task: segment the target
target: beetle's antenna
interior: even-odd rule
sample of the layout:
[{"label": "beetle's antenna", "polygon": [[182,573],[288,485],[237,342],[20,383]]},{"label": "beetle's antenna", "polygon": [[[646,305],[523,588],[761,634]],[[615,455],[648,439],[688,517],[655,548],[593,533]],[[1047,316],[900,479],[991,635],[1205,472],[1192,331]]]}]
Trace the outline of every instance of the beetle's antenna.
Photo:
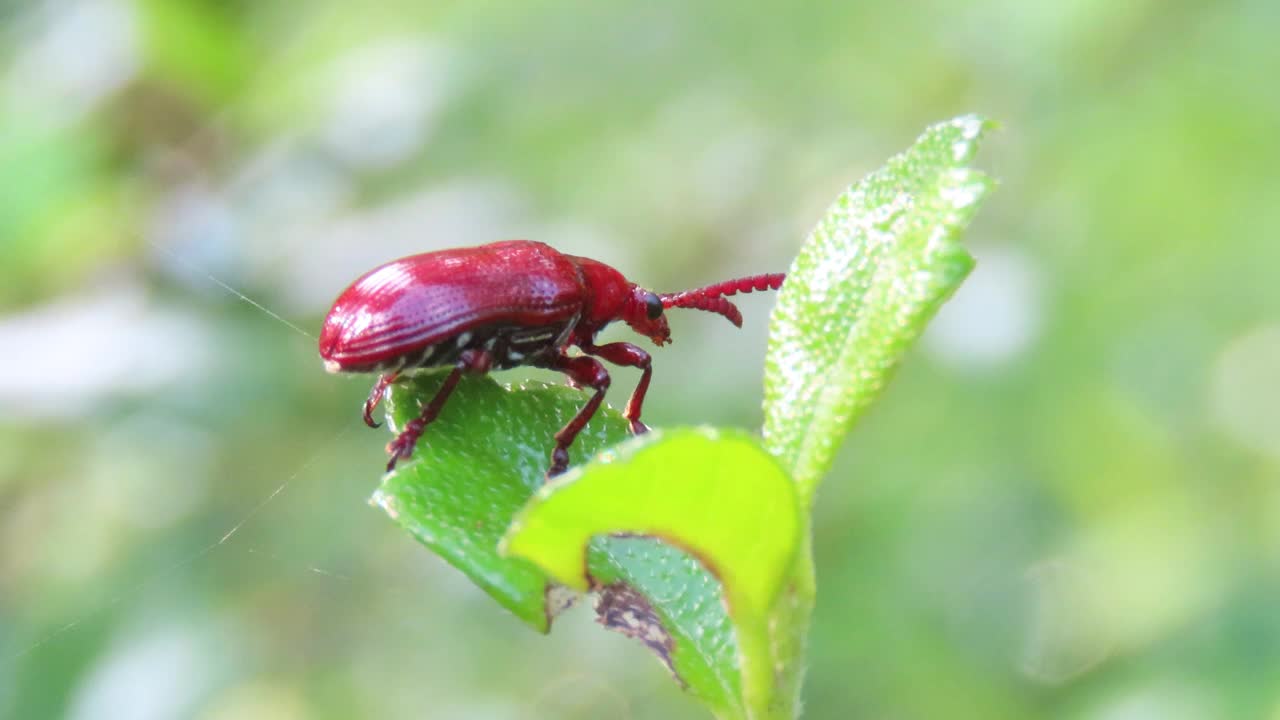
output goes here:
[{"label": "beetle's antenna", "polygon": [[715,313],[723,316],[736,326],[742,327],[742,315],[738,309],[726,296],[757,291],[777,290],[786,278],[784,273],[751,276],[730,280],[705,287],[677,293],[661,294],[659,296],[664,308],[683,308],[696,309]]}]

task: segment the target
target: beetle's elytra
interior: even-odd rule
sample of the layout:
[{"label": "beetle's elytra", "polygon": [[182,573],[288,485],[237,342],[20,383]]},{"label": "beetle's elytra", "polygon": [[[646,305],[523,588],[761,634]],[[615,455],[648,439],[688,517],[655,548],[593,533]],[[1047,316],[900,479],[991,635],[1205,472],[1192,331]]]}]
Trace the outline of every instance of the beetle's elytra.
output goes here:
[{"label": "beetle's elytra", "polygon": [[[736,279],[681,293],[657,294],[635,285],[615,269],[596,260],[564,254],[538,241],[514,240],[414,255],[387,263],[364,274],[340,295],[325,318],[319,341],[320,355],[328,372],[372,372],[381,373],[364,405],[364,422],[376,428],[372,413],[387,388],[401,372],[421,368],[453,368],[437,394],[388,446],[390,471],[399,459],[408,458],[427,425],[434,420],[463,374],[528,365],[565,372],[572,384],[596,391],[575,417],[556,434],[548,478],[568,468],[568,447],[597,410],[611,381],[597,357],[617,365],[641,368],[643,374],[624,411],[634,434],[648,429],[640,422],[641,408],[652,374],[650,354],[628,342],[594,345],[595,335],[612,321],[621,320],[659,346],[671,341],[664,309],[678,307],[715,312],[741,327],[741,313],[725,296],[780,288],[784,274],[767,274]],[[577,346],[584,355],[568,356],[570,346]]]}]

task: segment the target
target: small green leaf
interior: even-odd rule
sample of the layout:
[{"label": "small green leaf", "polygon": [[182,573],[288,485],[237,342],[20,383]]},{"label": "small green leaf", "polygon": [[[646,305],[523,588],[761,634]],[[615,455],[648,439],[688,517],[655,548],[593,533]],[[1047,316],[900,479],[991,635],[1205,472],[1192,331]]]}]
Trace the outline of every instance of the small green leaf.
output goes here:
[{"label": "small green leaf", "polygon": [[794,484],[756,439],[742,432],[705,429],[681,429],[649,433],[612,449],[538,491],[526,509],[519,514],[503,542],[505,553],[529,559],[561,583],[584,590],[601,584],[587,550],[592,537],[621,533],[658,537],[698,558],[720,581],[736,635],[743,696],[742,701],[749,717],[765,717],[771,710],[775,678],[770,654],[767,618],[784,580],[790,573],[799,540],[800,518]]},{"label": "small green leaf", "polygon": [[782,288],[771,321],[765,377],[764,442],[796,479],[805,508],[810,504],[815,486],[828,469],[847,430],[879,393],[909,346],[918,338],[928,320],[971,270],[974,261],[957,240],[993,183],[984,174],[966,167],[990,124],[972,115],[930,127],[907,152],[891,158],[885,167],[857,183],[839,197],[803,245]]},{"label": "small green leaf", "polygon": [[[542,572],[523,559],[498,557],[497,544],[513,518],[537,488],[542,487],[555,431],[570,419],[589,398],[583,391],[533,382],[507,389],[489,378],[463,378],[438,418],[419,441],[413,456],[386,475],[372,500],[417,539],[464,573],[505,607],[538,630],[546,632],[561,603],[550,595],[554,589]],[[386,414],[395,433],[434,396],[445,376],[439,373],[408,377],[391,386]],[[626,437],[626,421],[615,411],[603,406],[579,437],[570,453],[575,462]]]}]

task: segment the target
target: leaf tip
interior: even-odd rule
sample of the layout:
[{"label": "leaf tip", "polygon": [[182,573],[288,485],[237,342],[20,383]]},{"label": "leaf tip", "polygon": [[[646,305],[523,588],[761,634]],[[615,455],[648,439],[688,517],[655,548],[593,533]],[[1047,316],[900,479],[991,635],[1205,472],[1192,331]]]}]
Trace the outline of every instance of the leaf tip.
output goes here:
[{"label": "leaf tip", "polygon": [[966,114],[931,127],[925,135],[953,135],[951,150],[952,154],[952,161],[958,165],[968,163],[976,154],[979,142],[985,134],[999,127],[997,123],[977,114]]},{"label": "leaf tip", "polygon": [[976,140],[987,133],[1000,130],[1003,126],[1000,122],[975,113],[967,113],[940,124],[954,126],[961,131],[963,137],[968,140]]},{"label": "leaf tip", "polygon": [[381,508],[392,520],[399,520],[399,509],[394,497],[390,494],[381,489],[377,489],[368,500],[369,506]]}]

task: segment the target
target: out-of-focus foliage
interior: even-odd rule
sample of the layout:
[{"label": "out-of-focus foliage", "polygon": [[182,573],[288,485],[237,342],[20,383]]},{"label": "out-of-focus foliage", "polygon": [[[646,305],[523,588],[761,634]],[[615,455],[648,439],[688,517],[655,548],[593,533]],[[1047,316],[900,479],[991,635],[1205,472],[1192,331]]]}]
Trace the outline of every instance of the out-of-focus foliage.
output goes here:
[{"label": "out-of-focus foliage", "polygon": [[[1264,717],[1280,711],[1280,374],[1280,255],[1279,94],[1273,93],[1275,3],[834,3],[818,8],[791,3],[221,3],[186,0],[77,0],[0,6],[0,620],[0,716],[18,718],[703,717],[634,642],[590,629],[588,613],[569,612],[550,637],[526,629],[365,505],[386,439],[357,420],[367,385],[323,375],[311,341],[219,288],[211,274],[313,334],[329,300],[361,271],[396,254],[524,236],[611,262],[655,290],[679,289],[740,273],[781,269],[831,197],[937,119],[973,110],[1004,122],[983,153],[1002,188],[968,232],[978,265],[844,450],[817,497],[813,547],[820,582],[805,695],[808,717]],[[701,423],[755,427],[768,298],[744,297],[745,330],[695,312],[673,317],[674,346],[658,350],[645,419],[656,426]],[[619,371],[610,397],[620,403],[632,376]]]}]

